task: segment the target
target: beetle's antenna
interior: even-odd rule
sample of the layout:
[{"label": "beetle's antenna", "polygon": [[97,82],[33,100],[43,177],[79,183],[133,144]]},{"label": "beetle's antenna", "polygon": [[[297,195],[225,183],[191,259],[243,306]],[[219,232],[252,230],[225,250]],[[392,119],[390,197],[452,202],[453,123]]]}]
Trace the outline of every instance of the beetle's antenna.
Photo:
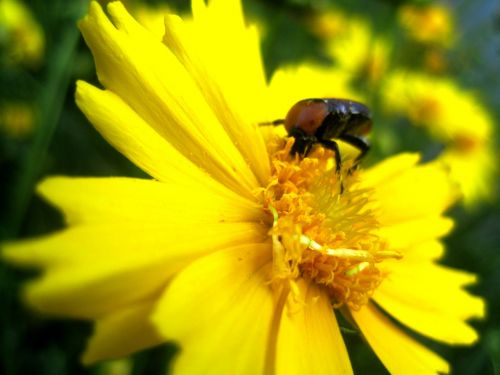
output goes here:
[{"label": "beetle's antenna", "polygon": [[268,122],[263,122],[257,124],[260,126],[270,126],[268,125],[274,126],[283,125],[285,121],[284,119],[280,119],[276,120]]}]

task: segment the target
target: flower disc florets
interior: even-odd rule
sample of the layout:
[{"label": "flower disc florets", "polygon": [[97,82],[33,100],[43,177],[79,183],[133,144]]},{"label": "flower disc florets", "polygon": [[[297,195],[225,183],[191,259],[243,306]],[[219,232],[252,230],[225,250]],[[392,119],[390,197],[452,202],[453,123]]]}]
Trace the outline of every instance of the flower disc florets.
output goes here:
[{"label": "flower disc florets", "polygon": [[400,258],[400,253],[389,250],[387,242],[375,234],[378,224],[375,212],[372,211],[372,190],[360,187],[358,172],[352,169],[352,161],[345,160],[340,174],[336,172],[331,151],[318,147],[305,158],[300,158],[289,153],[294,139],[289,139],[284,147],[272,154],[272,177],[263,194],[264,206],[273,216],[273,226],[271,232],[273,239],[273,281],[287,280],[291,282],[300,277],[308,279],[326,289],[331,298],[334,307],[339,307],[345,304],[356,310],[367,303],[373,292],[385,276],[377,267],[377,263],[387,258]]}]

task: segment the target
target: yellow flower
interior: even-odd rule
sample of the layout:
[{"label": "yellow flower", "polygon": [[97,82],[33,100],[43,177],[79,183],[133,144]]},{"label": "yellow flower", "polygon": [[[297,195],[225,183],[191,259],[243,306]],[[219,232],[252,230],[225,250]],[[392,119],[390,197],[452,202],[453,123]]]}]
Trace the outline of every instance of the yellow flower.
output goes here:
[{"label": "yellow flower", "polygon": [[[79,107],[104,137],[154,179],[52,177],[41,183],[37,191],[63,211],[69,228],[47,237],[6,245],[2,255],[13,263],[42,268],[44,275],[26,288],[26,301],[42,312],[95,321],[95,329],[82,360],[86,363],[122,356],[168,340],[177,342],[182,347],[173,367],[175,373],[254,374],[352,373],[334,310],[352,320],[391,373],[447,373],[448,363],[412,338],[380,309],[422,335],[450,344],[470,344],[478,337],[465,320],[484,315],[484,301],[467,293],[462,287],[475,281],[475,276],[434,263],[444,253],[439,238],[449,231],[453,222],[442,214],[455,198],[445,170],[437,163],[417,165],[418,155],[398,155],[366,171],[351,169],[352,160],[344,156],[342,173],[335,173],[331,151],[318,147],[305,159],[289,155],[293,141],[268,131],[265,137],[257,124],[272,119],[273,98],[266,87],[255,28],[246,27],[238,1],[214,0],[207,6],[202,0],[192,0],[194,21],[185,22],[174,16],[167,18],[164,44],[138,25],[118,2],[107,6],[109,18],[95,1],[79,26],[95,58],[101,89],[79,81],[76,96]],[[294,98],[295,92],[284,91],[280,94]]]},{"label": "yellow flower", "polygon": [[433,48],[428,48],[423,51],[424,55],[423,56],[423,66],[425,70],[431,73],[438,74],[444,74],[448,68],[448,59],[446,55],[446,51],[438,47]]},{"label": "yellow flower", "polygon": [[460,186],[465,199],[466,204],[472,204],[491,195],[496,168],[492,142],[493,132],[493,122],[489,114],[479,101],[475,95],[462,89],[450,79],[436,77],[423,74],[398,71],[389,76],[386,80],[382,91],[384,105],[387,111],[408,116],[414,125],[424,126],[432,136],[441,141],[447,146],[447,150],[443,156],[443,160],[450,166],[452,176]]},{"label": "yellow flower", "polygon": [[337,68],[346,72],[350,73],[352,78],[360,78],[375,82],[380,80],[388,68],[391,45],[387,39],[376,35],[368,21],[358,17],[350,17],[342,14],[339,10],[322,13],[314,20],[312,27],[321,37],[326,38],[327,46],[327,51],[335,62]]},{"label": "yellow flower", "polygon": [[449,168],[451,177],[458,185],[463,196],[466,207],[471,208],[478,204],[482,200],[491,200],[496,182],[495,178],[498,172],[496,154],[493,149],[493,145],[489,143],[485,144],[474,144],[474,140],[463,139],[463,142],[457,142],[448,146],[439,157]]},{"label": "yellow flower", "polygon": [[10,63],[24,63],[30,65],[38,65],[43,57],[45,44],[44,34],[42,29],[35,20],[29,9],[24,6],[22,2],[15,0],[2,0],[0,3],[0,46],[5,51]]},{"label": "yellow flower", "polygon": [[9,102],[11,103],[6,103],[0,106],[0,131],[8,135],[13,138],[22,138],[32,133],[34,127],[36,114],[35,115],[35,110],[32,105],[21,102]]},{"label": "yellow flower", "polygon": [[453,33],[454,31],[453,16],[450,8],[441,4],[430,4],[425,6],[412,4],[406,4],[401,7],[398,15],[399,21],[406,30],[410,37],[419,42],[429,44],[434,44],[449,48],[453,43]]},{"label": "yellow flower", "polygon": [[332,9],[330,10],[326,10],[320,11],[313,16],[310,20],[310,25],[311,29],[318,37],[323,38],[332,38],[341,35],[345,30],[348,26],[349,22],[349,17],[341,11],[337,9]]}]

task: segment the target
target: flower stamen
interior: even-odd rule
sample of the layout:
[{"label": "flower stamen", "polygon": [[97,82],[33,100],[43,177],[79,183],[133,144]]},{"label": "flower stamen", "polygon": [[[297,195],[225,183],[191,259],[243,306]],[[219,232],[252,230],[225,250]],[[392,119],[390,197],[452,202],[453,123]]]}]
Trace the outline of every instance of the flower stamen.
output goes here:
[{"label": "flower stamen", "polygon": [[[325,289],[332,301],[333,307],[339,307],[345,304],[354,309],[358,309],[366,303],[385,276],[377,267],[378,263],[388,259],[402,259],[402,253],[388,248],[388,244],[375,234],[378,226],[374,213],[366,208],[370,198],[371,190],[356,187],[357,172],[346,169],[338,173],[331,167],[332,163],[333,153],[318,146],[307,157],[299,158],[291,156],[289,150],[293,140],[288,140],[284,148],[275,152],[272,158],[273,176],[262,194],[264,207],[272,216],[272,227],[270,233],[273,245],[273,282],[288,280],[291,286],[299,276],[308,279]],[[338,188],[341,183],[345,186],[343,192]]]},{"label": "flower stamen", "polygon": [[310,249],[319,251],[331,256],[347,258],[351,258],[355,260],[361,260],[378,261],[387,258],[392,258],[401,259],[403,255],[397,251],[390,250],[386,250],[378,251],[373,253],[368,251],[343,248],[334,249],[328,248],[321,245],[315,241],[304,235],[300,235],[300,243],[307,246]]}]

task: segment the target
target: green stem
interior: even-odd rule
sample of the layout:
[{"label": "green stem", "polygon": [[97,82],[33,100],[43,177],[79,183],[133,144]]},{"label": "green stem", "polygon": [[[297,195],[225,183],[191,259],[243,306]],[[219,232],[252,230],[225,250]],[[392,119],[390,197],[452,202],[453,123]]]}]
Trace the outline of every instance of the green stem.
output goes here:
[{"label": "green stem", "polygon": [[[7,236],[16,237],[19,233],[26,212],[31,201],[37,180],[40,178],[41,168],[45,160],[46,154],[61,114],[66,94],[69,86],[80,34],[76,26],[74,27],[66,28],[55,51],[50,57],[50,62],[48,66],[47,78],[38,102],[39,106],[39,119],[32,145],[21,164],[20,173],[15,184],[16,188],[13,192],[10,220],[7,224]],[[87,1],[81,1],[80,7],[75,7],[73,23],[82,15],[87,6]]]}]

